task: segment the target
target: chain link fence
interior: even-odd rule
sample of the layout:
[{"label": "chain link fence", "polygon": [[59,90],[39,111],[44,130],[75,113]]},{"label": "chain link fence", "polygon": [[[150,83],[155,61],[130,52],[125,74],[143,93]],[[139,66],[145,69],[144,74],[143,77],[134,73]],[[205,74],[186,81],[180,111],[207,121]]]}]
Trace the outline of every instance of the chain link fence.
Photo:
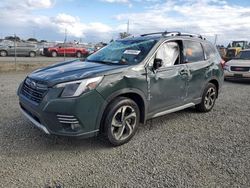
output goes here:
[{"label": "chain link fence", "polygon": [[74,59],[79,58],[83,58],[87,56],[94,51],[95,45],[91,44],[80,43],[75,41],[73,42],[67,42],[65,39],[64,41],[48,42],[44,40],[39,41],[35,38],[31,38],[27,40],[22,40],[14,34],[13,36],[9,36],[4,39],[0,39],[0,70],[16,70],[23,69],[26,67],[41,67],[56,63]]}]

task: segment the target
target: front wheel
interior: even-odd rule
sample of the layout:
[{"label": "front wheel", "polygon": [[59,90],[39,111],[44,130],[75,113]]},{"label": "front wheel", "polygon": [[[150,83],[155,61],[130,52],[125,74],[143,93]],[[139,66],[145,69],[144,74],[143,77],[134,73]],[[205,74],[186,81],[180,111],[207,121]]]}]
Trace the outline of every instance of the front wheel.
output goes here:
[{"label": "front wheel", "polygon": [[31,57],[35,57],[36,55],[36,53],[34,52],[30,52],[29,55]]},{"label": "front wheel", "polygon": [[7,52],[3,50],[1,51],[0,52],[0,56],[5,57],[7,56]]},{"label": "front wheel", "polygon": [[77,52],[76,55],[77,58],[81,58],[82,56],[81,52]]},{"label": "front wheel", "polygon": [[138,105],[132,100],[124,97],[119,97],[110,104],[106,112],[107,112],[104,124],[105,126],[105,134],[112,145],[117,146],[121,145],[128,142],[135,134],[137,130],[139,124],[140,114]]},{"label": "front wheel", "polygon": [[216,86],[214,84],[210,83],[209,83],[204,90],[201,103],[197,105],[196,104],[196,109],[201,112],[207,112],[211,111],[214,106],[215,102],[217,98],[217,91],[218,93]]},{"label": "front wheel", "polygon": [[51,56],[53,57],[57,57],[57,52],[56,51],[52,51]]}]

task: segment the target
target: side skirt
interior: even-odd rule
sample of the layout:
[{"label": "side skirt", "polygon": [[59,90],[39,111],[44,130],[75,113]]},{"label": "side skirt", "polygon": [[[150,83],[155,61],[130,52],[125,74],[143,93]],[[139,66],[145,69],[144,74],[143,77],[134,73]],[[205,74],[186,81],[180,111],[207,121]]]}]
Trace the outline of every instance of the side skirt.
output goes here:
[{"label": "side skirt", "polygon": [[187,103],[187,104],[174,108],[170,109],[157,113],[152,116],[152,118],[153,118],[165,115],[171,113],[185,109],[190,107],[195,106],[195,103]]}]

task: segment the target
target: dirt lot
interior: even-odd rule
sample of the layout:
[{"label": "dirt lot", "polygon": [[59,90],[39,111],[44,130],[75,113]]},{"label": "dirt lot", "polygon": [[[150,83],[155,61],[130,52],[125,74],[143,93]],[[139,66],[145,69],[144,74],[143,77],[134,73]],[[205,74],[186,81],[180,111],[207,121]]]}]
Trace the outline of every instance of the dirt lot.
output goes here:
[{"label": "dirt lot", "polygon": [[20,81],[25,77],[26,73],[0,73],[0,187],[45,187],[49,185],[60,185],[64,187],[180,187],[250,187],[250,83],[225,82],[222,92],[213,111],[205,114],[196,113],[194,109],[189,109],[161,117],[148,122],[140,127],[138,133],[128,144],[115,148],[110,147],[102,138],[96,138],[85,140],[77,140],[47,136],[35,128],[21,116],[19,111],[16,90]]},{"label": "dirt lot", "polygon": [[2,71],[3,72],[8,72],[17,70],[19,71],[30,70],[28,71],[33,70],[43,67],[47,66],[60,62],[76,59],[75,57],[58,57],[52,58],[54,57],[36,56],[38,57],[17,57],[15,63],[15,57],[0,57],[0,75]]}]

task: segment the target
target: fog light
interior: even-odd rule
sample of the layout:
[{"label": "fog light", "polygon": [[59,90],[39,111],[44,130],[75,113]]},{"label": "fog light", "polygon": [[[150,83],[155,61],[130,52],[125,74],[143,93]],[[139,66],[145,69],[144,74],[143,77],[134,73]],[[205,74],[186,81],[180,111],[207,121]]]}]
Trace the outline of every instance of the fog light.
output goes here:
[{"label": "fog light", "polygon": [[80,124],[78,123],[73,123],[75,124],[71,124],[71,129],[74,130],[78,130],[80,128]]}]

